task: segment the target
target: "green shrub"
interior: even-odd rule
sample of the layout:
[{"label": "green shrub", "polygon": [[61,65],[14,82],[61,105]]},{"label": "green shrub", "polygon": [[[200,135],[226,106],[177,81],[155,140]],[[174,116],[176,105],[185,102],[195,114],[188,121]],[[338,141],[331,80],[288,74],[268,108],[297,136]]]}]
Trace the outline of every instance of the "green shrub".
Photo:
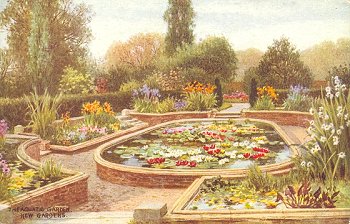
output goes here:
[{"label": "green shrub", "polygon": [[52,98],[49,94],[46,89],[43,95],[38,95],[35,89],[33,94],[31,92],[30,96],[25,96],[24,98],[27,104],[29,109],[30,121],[29,125],[31,125],[33,132],[39,134],[43,138],[48,138],[50,134],[50,127],[53,121],[55,121],[58,108],[60,107],[62,96],[61,94],[53,97]]},{"label": "green shrub", "polygon": [[63,175],[62,170],[62,166],[61,164],[57,164],[52,160],[54,159],[48,159],[50,160],[46,160],[43,164],[42,163],[38,171],[39,176],[43,179],[57,180],[58,179],[62,178]]},{"label": "green shrub", "polygon": [[258,98],[258,99],[255,104],[254,107],[254,109],[259,110],[271,110],[275,109],[275,106],[271,98],[267,96],[265,96]]},{"label": "green shrub", "polygon": [[186,109],[192,111],[205,111],[214,107],[215,107],[216,103],[216,95],[214,94],[210,94],[198,92],[188,92],[190,93],[186,93],[185,100],[187,104]]},{"label": "green shrub", "polygon": [[137,89],[141,87],[142,85],[143,84],[135,80],[131,80],[127,82],[121,84],[119,91],[122,92],[129,92],[131,93],[132,91]]},{"label": "green shrub", "polygon": [[62,77],[59,84],[59,91],[60,91],[65,94],[84,94],[93,92],[94,88],[94,85],[92,77],[88,74],[84,74],[79,72],[71,67],[68,67],[64,69]]},{"label": "green shrub", "polygon": [[158,113],[162,113],[171,112],[175,110],[175,100],[172,98],[168,97],[163,100],[159,102],[157,106],[158,106],[157,111]]}]

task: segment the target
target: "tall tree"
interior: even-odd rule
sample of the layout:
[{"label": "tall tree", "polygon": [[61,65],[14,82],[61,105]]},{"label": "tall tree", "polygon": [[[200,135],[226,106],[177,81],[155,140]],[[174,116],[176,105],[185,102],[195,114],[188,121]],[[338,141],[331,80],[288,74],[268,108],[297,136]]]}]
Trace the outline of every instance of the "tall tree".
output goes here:
[{"label": "tall tree", "polygon": [[193,9],[191,0],[168,0],[169,5],[164,15],[164,19],[168,24],[168,31],[165,39],[166,49],[166,53],[170,55],[174,54],[178,48],[180,48],[187,44],[192,44],[194,40],[193,27],[194,29],[194,21],[193,21],[195,14]]},{"label": "tall tree", "polygon": [[51,55],[49,51],[49,40],[50,36],[49,34],[48,19],[44,13],[44,7],[45,1],[38,0],[34,2],[31,15],[30,34],[28,39],[29,55],[29,67],[28,65],[32,85],[35,87],[39,94],[44,93],[46,86],[49,86],[50,82],[51,72],[52,68]]},{"label": "tall tree", "polygon": [[[39,2],[42,10],[42,15],[47,21],[48,32],[49,36],[48,41],[47,48],[51,55],[51,62],[50,82],[48,88],[52,91],[57,90],[59,80],[64,68],[69,65],[78,69],[83,68],[85,64],[83,60],[86,56],[87,52],[87,45],[91,38],[91,32],[87,25],[91,20],[91,11],[83,4],[76,5],[72,0],[48,0]],[[31,35],[31,29],[34,28],[32,17],[35,15],[34,8],[36,0],[9,0],[5,8],[0,14],[0,27],[6,29],[8,34],[7,41],[9,48],[9,52],[13,59],[15,64],[15,69],[13,74],[17,76],[16,80],[21,80],[21,83],[15,84],[22,87],[15,89],[19,93],[25,93],[30,90],[33,79],[30,78],[30,58],[34,52],[30,53],[28,40]],[[28,85],[22,85],[22,83],[28,83]]]},{"label": "tall tree", "polygon": [[257,75],[260,85],[271,85],[276,88],[288,88],[292,85],[301,84],[305,86],[309,86],[312,81],[312,75],[309,68],[300,60],[300,55],[296,48],[291,44],[287,38],[282,37],[280,40],[275,40],[272,46],[268,47],[268,49],[262,58],[257,68]]}]

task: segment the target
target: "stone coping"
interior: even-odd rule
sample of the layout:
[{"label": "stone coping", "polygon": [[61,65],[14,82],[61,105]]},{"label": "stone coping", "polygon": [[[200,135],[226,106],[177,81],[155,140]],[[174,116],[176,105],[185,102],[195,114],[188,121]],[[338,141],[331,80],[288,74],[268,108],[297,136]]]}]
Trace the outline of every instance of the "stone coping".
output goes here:
[{"label": "stone coping", "polygon": [[[213,178],[210,176],[204,176],[194,181],[190,186],[175,203],[171,210],[164,218],[164,223],[177,223],[185,220],[197,223],[201,223],[216,222],[220,223],[231,222],[241,222],[272,223],[272,221],[290,221],[290,223],[299,223],[307,221],[305,220],[310,220],[310,222],[317,220],[317,223],[328,223],[331,219],[333,223],[343,223],[347,223],[350,217],[350,208],[318,209],[273,209],[256,209],[234,210],[183,210],[188,205],[198,192],[203,182],[207,179]],[[232,178],[231,176],[225,175],[220,175],[224,178]],[[338,222],[334,219],[338,219]]]},{"label": "stone coping", "polygon": [[144,123],[144,124],[137,125],[133,127],[123,130],[119,131],[103,136],[98,137],[90,140],[73,145],[68,146],[58,145],[50,145],[50,150],[54,151],[63,152],[73,152],[81,150],[87,150],[95,147],[113,139],[123,136],[128,134],[145,128],[149,125]]},{"label": "stone coping", "polygon": [[152,116],[159,117],[173,115],[188,115],[199,114],[208,115],[206,114],[211,113],[211,111],[181,111],[175,112],[157,113],[144,113],[132,111],[130,111],[129,114],[130,116],[137,115]]},{"label": "stone coping", "polygon": [[[180,185],[181,181],[189,181],[186,177],[192,178],[191,182],[195,179],[202,176],[216,176],[221,174],[225,174],[234,177],[244,177],[248,172],[249,168],[225,169],[193,169],[189,170],[183,169],[162,169],[156,168],[134,167],[110,162],[102,158],[102,153],[110,147],[128,140],[134,137],[160,128],[166,126],[179,123],[187,122],[210,121],[226,121],[230,119],[216,118],[210,119],[186,119],[167,122],[157,125],[148,128],[128,135],[123,136],[117,139],[113,140],[98,147],[94,153],[94,157],[97,167],[97,173],[99,176],[112,182],[119,182],[117,180],[113,181],[113,176],[122,174],[129,177],[130,179],[139,175],[143,177],[150,177],[159,178],[163,177],[163,181],[167,181],[167,178],[173,178],[179,182],[175,183]],[[294,165],[292,161],[287,161],[280,163],[260,166],[263,172],[271,172],[275,174],[281,174],[289,172]],[[294,143],[279,126],[274,123],[274,122],[256,119],[250,119],[248,120],[266,123],[272,125],[286,143],[291,149],[294,155],[300,154],[298,150],[294,145]],[[140,182],[138,183],[144,186],[151,187],[154,185]],[[108,175],[100,172],[112,172],[117,171],[112,175]],[[180,187],[186,187],[190,185],[187,183]],[[238,118],[234,120],[247,120]],[[162,187],[168,187],[165,183]],[[136,182],[134,186],[138,186]]]},{"label": "stone coping", "polygon": [[[88,175],[81,172],[78,172],[63,168],[62,169],[63,173],[70,176],[55,182],[19,195],[14,197],[11,201],[4,201],[0,202],[0,204],[11,204],[11,206],[16,206],[17,204],[21,204],[34,198],[39,197],[43,195],[56,189],[64,187],[75,183],[79,181],[87,181]],[[42,140],[39,138],[30,138],[30,139],[21,144],[18,149],[17,154],[18,159],[25,164],[30,167],[36,169],[40,167],[41,163],[38,161],[33,159],[25,153],[26,148],[30,146],[35,144],[39,144]]]}]

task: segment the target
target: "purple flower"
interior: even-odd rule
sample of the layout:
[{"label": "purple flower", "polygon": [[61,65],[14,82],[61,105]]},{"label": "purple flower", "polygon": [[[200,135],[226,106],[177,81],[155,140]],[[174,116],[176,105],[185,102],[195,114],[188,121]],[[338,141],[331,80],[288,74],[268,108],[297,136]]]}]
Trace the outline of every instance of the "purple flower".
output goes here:
[{"label": "purple flower", "polygon": [[0,120],[0,137],[5,135],[8,129],[9,129],[8,125],[5,120],[1,119],[3,120]]},{"label": "purple flower", "polygon": [[178,101],[177,103],[176,101],[174,107],[176,110],[180,110],[184,108],[185,106],[186,108],[187,103],[184,101]]},{"label": "purple flower", "polygon": [[8,168],[7,166],[2,168],[2,172],[6,175],[8,175],[10,172],[9,166]]}]

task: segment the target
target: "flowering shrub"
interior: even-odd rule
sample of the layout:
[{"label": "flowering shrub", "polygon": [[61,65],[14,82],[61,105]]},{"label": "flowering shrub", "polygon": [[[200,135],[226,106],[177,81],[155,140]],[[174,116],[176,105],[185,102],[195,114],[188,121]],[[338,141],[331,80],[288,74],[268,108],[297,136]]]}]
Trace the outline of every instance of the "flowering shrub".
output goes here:
[{"label": "flowering shrub", "polygon": [[175,90],[179,90],[181,87],[182,80],[181,69],[177,68],[173,70],[168,71],[170,72],[168,73],[163,73],[159,72],[154,74],[157,78],[157,81],[161,89],[167,91]]},{"label": "flowering shrub", "polygon": [[349,155],[350,143],[350,93],[347,89],[346,85],[342,84],[338,77],[334,77],[334,82],[332,87],[326,87],[326,95],[321,97],[318,108],[314,104],[310,110],[310,112],[314,117],[313,121],[311,121],[308,132],[312,139],[307,146],[307,155],[301,165],[308,169],[313,177],[322,179],[330,183],[332,188],[334,179],[342,179],[350,177],[350,159]]},{"label": "flowering shrub", "polygon": [[206,94],[213,94],[216,87],[215,85],[207,84],[203,84],[197,81],[193,81],[193,82],[187,84],[184,89],[185,93],[194,93],[194,92]]},{"label": "flowering shrub", "polygon": [[275,108],[274,101],[278,100],[277,99],[277,95],[276,92],[274,88],[270,86],[264,86],[261,88],[257,88],[258,94],[258,99],[255,104],[254,107],[255,109],[260,110],[270,110]]},{"label": "flowering shrub", "polygon": [[0,120],[0,150],[3,145],[4,145],[5,141],[5,134],[6,134],[9,127],[8,126],[8,125],[5,120]]},{"label": "flowering shrub", "polygon": [[207,110],[214,107],[216,104],[216,97],[214,93],[214,91],[216,87],[214,85],[208,84],[203,84],[196,81],[189,83],[185,86],[184,90],[185,94],[185,100],[187,104],[186,109],[192,111],[202,111]]},{"label": "flowering shrub", "polygon": [[92,75],[81,73],[71,67],[68,67],[64,69],[62,77],[59,84],[59,88],[60,92],[67,94],[74,94],[89,93],[93,91],[94,87],[93,80],[91,76]]},{"label": "flowering shrub", "polygon": [[297,86],[291,86],[286,100],[284,101],[283,105],[285,110],[292,111],[308,111],[311,107],[312,98],[308,97],[308,95],[309,89],[300,85],[295,85]]},{"label": "flowering shrub", "polygon": [[230,103],[239,102],[248,102],[249,97],[246,93],[242,92],[235,91],[237,92],[229,94],[224,94],[223,97],[226,102],[232,102]]}]

